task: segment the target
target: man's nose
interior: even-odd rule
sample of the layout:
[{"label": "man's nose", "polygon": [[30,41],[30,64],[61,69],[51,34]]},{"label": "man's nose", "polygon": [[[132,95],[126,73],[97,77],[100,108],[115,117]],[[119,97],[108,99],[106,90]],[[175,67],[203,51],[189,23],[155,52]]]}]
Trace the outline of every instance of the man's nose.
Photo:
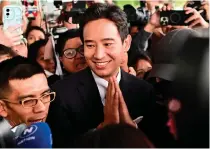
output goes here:
[{"label": "man's nose", "polygon": [[94,54],[94,58],[97,59],[102,59],[105,55],[105,48],[104,50],[103,46],[97,46]]},{"label": "man's nose", "polygon": [[34,112],[36,113],[40,113],[45,111],[46,109],[46,105],[41,101],[39,99],[37,104],[34,108]]}]

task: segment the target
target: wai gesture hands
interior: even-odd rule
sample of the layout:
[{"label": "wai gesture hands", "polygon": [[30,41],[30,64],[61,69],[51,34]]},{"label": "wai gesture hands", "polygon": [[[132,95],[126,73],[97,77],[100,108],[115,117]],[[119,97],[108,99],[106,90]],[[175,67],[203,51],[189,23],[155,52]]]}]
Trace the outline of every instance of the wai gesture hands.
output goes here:
[{"label": "wai gesture hands", "polygon": [[99,125],[98,128],[100,128],[110,124],[114,124],[125,123],[134,127],[136,127],[136,125],[131,118],[125,102],[121,91],[116,79],[116,77],[111,77],[109,81],[109,82],[106,95],[104,110],[104,122]]}]

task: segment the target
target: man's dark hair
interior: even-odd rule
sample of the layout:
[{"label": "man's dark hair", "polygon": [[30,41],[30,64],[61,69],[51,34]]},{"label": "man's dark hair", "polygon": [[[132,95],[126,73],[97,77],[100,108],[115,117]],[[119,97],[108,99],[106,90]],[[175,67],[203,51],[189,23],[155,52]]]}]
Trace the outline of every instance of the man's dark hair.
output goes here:
[{"label": "man's dark hair", "polygon": [[81,20],[80,24],[81,34],[81,39],[83,42],[83,31],[86,24],[92,21],[100,19],[107,19],[115,23],[116,26],[120,35],[122,42],[124,41],[129,33],[128,28],[127,18],[125,13],[122,9],[115,5],[104,3],[96,3],[90,6],[85,12],[82,19]]},{"label": "man's dark hair", "polygon": [[42,68],[38,63],[32,62],[29,59],[19,56],[14,57],[14,58],[6,60],[1,63],[0,64],[0,98],[5,98],[5,97],[11,89],[10,89],[9,85],[9,81],[12,80],[16,79],[21,80],[29,78],[33,76],[34,75],[43,73],[44,74],[45,74],[43,69]]},{"label": "man's dark hair", "polygon": [[79,29],[71,29],[59,35],[59,37],[57,41],[57,43],[55,47],[56,52],[60,55],[58,56],[62,56],[63,54],[63,50],[65,46],[66,41],[73,38],[80,37],[80,34]]},{"label": "man's dark hair", "polygon": [[17,55],[12,49],[1,44],[0,45],[0,57],[5,55],[9,55],[9,56],[13,57]]},{"label": "man's dark hair", "polygon": [[45,40],[40,40],[35,42],[29,46],[28,51],[28,59],[29,59],[34,62],[36,62],[36,59],[38,55],[38,53],[41,47],[45,46],[47,43],[47,39]]},{"label": "man's dark hair", "polygon": [[45,32],[41,27],[37,26],[31,26],[29,27],[28,27],[26,31],[25,36],[27,38],[29,34],[32,30],[37,30],[42,32],[45,36],[46,39],[46,33]]}]

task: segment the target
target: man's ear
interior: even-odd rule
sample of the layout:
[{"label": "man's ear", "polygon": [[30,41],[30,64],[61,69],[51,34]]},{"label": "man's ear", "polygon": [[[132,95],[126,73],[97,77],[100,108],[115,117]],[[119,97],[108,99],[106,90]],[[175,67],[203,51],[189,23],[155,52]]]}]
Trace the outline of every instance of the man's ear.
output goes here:
[{"label": "man's ear", "polygon": [[124,52],[128,52],[129,48],[130,49],[132,38],[130,34],[129,34],[124,41],[123,45],[124,49],[123,48]]},{"label": "man's ear", "polygon": [[0,116],[5,117],[3,118],[7,117],[8,114],[7,109],[5,102],[0,99]]}]

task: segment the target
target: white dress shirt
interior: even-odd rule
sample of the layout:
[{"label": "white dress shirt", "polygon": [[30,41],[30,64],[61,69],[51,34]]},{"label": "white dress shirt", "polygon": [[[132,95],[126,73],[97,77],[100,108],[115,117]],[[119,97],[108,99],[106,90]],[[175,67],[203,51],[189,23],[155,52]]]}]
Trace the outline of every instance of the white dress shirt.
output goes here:
[{"label": "white dress shirt", "polygon": [[[108,81],[107,81],[104,79],[98,76],[91,70],[93,76],[98,88],[101,99],[103,105],[105,105],[105,98],[108,85]],[[118,83],[118,85],[121,79],[121,69],[119,69],[119,71],[117,75],[117,79],[116,77]]]}]

